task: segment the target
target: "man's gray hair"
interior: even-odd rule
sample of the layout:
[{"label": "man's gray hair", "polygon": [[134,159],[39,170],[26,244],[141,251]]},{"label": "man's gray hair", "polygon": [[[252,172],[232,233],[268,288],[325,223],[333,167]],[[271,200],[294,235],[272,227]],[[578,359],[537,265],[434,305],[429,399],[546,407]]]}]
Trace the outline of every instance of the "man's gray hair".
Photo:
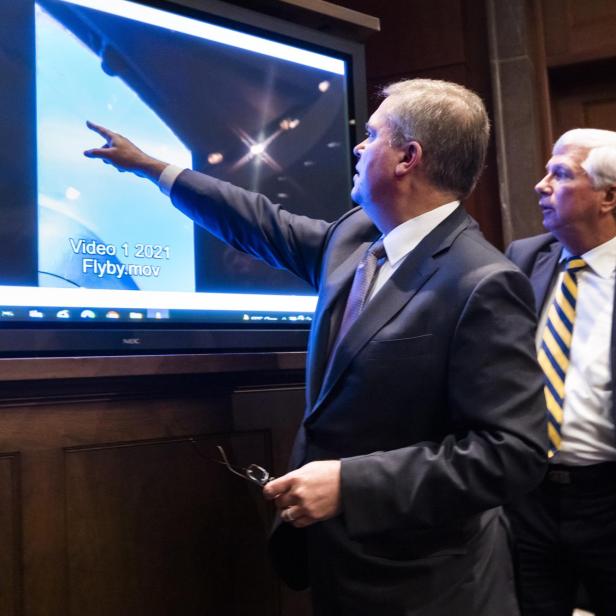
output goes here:
[{"label": "man's gray hair", "polygon": [[389,101],[386,111],[389,125],[393,135],[392,142],[396,147],[401,147],[413,140],[418,141],[422,145],[424,170],[428,179],[439,188],[451,192],[464,199],[473,189],[483,169],[490,129],[488,117],[482,101],[475,93],[460,85],[444,81],[425,79],[413,79],[390,84],[381,92]]},{"label": "man's gray hair", "polygon": [[576,147],[588,149],[588,154],[581,165],[591,179],[594,188],[603,189],[616,184],[616,132],[607,130],[586,128],[582,129],[575,129],[565,132],[555,143],[554,150],[561,147]]}]

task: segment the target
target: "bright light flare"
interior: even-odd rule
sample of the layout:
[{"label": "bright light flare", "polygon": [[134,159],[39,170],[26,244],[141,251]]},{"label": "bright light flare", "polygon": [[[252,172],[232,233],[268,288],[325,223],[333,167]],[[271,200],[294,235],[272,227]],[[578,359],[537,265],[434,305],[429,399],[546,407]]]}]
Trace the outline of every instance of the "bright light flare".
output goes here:
[{"label": "bright light flare", "polygon": [[219,164],[223,162],[224,158],[223,154],[219,152],[213,152],[209,154],[207,158],[207,162],[211,165],[215,165]]},{"label": "bright light flare", "polygon": [[255,156],[259,156],[265,152],[265,145],[262,143],[256,143],[252,145],[251,145],[249,149],[252,155]]},{"label": "bright light flare", "polygon": [[80,191],[74,187],[71,186],[66,189],[65,193],[65,197],[69,200],[74,201],[78,199],[81,195]]},{"label": "bright light flare", "polygon": [[295,129],[300,123],[300,120],[296,118],[292,119],[293,118],[286,118],[281,120],[279,124],[280,129],[286,131]]}]

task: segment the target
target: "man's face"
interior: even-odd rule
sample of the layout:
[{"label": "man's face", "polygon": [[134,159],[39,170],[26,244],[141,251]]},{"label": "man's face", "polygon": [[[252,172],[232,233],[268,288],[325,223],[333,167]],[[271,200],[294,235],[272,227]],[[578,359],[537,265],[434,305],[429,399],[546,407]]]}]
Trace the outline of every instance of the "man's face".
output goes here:
[{"label": "man's face", "polygon": [[394,188],[395,168],[401,157],[402,150],[391,146],[391,130],[388,124],[386,112],[389,103],[387,98],[372,115],[366,125],[366,138],[354,148],[353,152],[358,159],[351,194],[353,201],[365,208],[386,203]]},{"label": "man's face", "polygon": [[552,157],[546,165],[547,175],[534,187],[540,198],[539,203],[542,211],[544,228],[559,237],[559,233],[582,234],[593,228],[599,219],[600,206],[605,191],[593,188],[591,179],[581,166],[588,153],[588,149],[575,146],[565,146],[554,150]]}]

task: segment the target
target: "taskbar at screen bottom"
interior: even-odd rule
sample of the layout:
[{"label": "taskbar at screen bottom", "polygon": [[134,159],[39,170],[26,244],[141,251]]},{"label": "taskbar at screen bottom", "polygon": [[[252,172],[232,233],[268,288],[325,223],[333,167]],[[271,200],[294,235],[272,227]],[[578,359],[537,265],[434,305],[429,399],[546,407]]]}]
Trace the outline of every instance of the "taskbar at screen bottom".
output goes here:
[{"label": "taskbar at screen bottom", "polygon": [[197,324],[234,325],[309,326],[314,313],[283,312],[273,311],[269,312],[228,310],[224,311],[206,310],[190,310],[151,308],[130,309],[126,308],[73,307],[2,306],[0,310],[0,327],[13,326],[25,327],[43,325],[47,326],[67,324],[67,326],[105,324],[111,325],[120,323],[138,327],[142,324],[148,326],[155,322],[164,322],[169,325]]}]

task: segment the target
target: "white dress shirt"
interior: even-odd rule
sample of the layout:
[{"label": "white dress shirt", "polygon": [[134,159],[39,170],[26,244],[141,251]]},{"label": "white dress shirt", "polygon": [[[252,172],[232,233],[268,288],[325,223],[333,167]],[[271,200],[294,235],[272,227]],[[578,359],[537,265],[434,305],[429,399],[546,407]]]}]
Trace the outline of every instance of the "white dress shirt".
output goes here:
[{"label": "white dress shirt", "polygon": [[[562,442],[560,451],[552,458],[551,462],[572,465],[586,465],[616,460],[616,433],[612,415],[612,371],[610,355],[616,262],[616,237],[580,256],[585,260],[589,266],[577,272],[578,294],[576,305],[576,315],[570,353],[570,361],[565,380],[564,418],[561,432]],[[564,260],[572,255],[564,248],[560,260],[560,271],[554,283],[552,290],[543,307],[537,333],[537,349],[541,344],[542,333],[547,321],[547,312],[564,276]]]},{"label": "white dress shirt", "polygon": [[171,164],[166,166],[159,177],[158,182],[159,188],[161,192],[167,196],[170,196],[171,191],[174,184],[177,178],[184,170],[184,168]]},{"label": "white dress shirt", "polygon": [[459,201],[454,201],[445,204],[407,221],[397,226],[384,237],[383,241],[386,254],[386,258],[377,273],[375,281],[371,289],[368,301],[377,293],[400,265],[405,257],[435,228],[459,206]]}]

